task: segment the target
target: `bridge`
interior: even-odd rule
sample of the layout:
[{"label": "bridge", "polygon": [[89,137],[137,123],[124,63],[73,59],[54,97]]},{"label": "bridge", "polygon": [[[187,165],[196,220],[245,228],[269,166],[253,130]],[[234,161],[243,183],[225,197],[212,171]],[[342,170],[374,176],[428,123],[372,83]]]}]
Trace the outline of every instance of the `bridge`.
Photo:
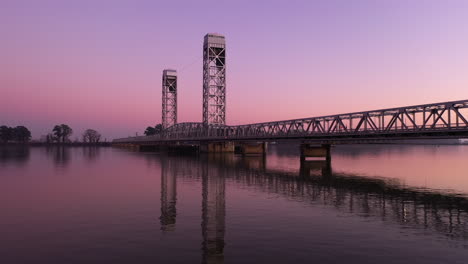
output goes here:
[{"label": "bridge", "polygon": [[134,142],[138,144],[168,141],[242,141],[248,140],[261,141],[270,141],[296,139],[327,143],[338,144],[342,142],[371,142],[376,139],[383,140],[393,139],[428,138],[453,138],[468,137],[468,114],[466,110],[468,106],[468,100],[456,101],[368,111],[316,117],[279,121],[232,126],[224,125],[206,125],[202,123],[178,123],[164,130],[159,135],[149,136],[131,137],[113,140],[116,142]]},{"label": "bridge", "polygon": [[226,46],[224,35],[210,33],[204,37],[203,52],[203,122],[177,123],[177,96],[179,87],[177,85],[177,71],[173,69],[167,69],[163,71],[162,85],[162,132],[158,135],[121,138],[113,141],[114,146],[130,147],[138,149],[171,148],[184,148],[196,147],[199,151],[210,152],[233,152],[237,145],[243,154],[258,154],[265,153],[267,142],[282,140],[298,140],[302,142],[301,149],[301,157],[323,157],[330,158],[330,146],[337,144],[360,143],[383,143],[397,140],[414,139],[443,139],[468,137],[468,100],[454,101],[340,114],[242,125],[226,125]]},{"label": "bridge", "polygon": [[[382,143],[407,139],[443,139],[468,137],[468,100],[455,101],[411,106],[315,117],[232,126],[224,125],[207,125],[203,123],[179,123],[164,129],[160,135],[131,137],[114,140],[114,144],[127,144],[139,146],[171,145],[180,145],[189,144],[201,146],[212,146],[204,149],[210,152],[221,152],[233,149],[231,145],[241,145],[247,149],[255,143],[283,140],[299,140],[305,144],[311,144],[328,145],[354,143]],[[220,144],[224,144],[224,148],[215,148]],[[251,147],[252,151],[256,149]]]}]

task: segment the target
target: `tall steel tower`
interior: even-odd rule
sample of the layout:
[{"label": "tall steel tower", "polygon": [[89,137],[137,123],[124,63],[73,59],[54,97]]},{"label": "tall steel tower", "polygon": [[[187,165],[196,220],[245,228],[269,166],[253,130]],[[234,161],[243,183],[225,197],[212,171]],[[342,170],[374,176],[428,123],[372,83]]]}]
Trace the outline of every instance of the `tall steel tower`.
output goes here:
[{"label": "tall steel tower", "polygon": [[168,69],[163,70],[162,85],[162,125],[163,129],[167,128],[177,123],[177,74],[176,70]]},{"label": "tall steel tower", "polygon": [[204,36],[203,55],[203,122],[205,125],[214,124],[225,125],[226,121],[226,63],[225,37],[218,34],[210,33]]}]

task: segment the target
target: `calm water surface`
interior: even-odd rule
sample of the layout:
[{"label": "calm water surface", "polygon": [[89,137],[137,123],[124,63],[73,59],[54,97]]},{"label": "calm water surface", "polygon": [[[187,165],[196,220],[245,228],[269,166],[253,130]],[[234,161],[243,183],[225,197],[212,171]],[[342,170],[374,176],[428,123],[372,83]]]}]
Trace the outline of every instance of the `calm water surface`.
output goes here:
[{"label": "calm water surface", "polygon": [[0,148],[0,263],[284,263],[468,263],[468,146],[415,146],[381,145],[341,146],[333,149],[331,167],[318,160],[300,163],[297,146],[270,145],[267,158],[230,155],[175,156],[155,153],[139,153],[110,148],[70,148],[64,147]]}]

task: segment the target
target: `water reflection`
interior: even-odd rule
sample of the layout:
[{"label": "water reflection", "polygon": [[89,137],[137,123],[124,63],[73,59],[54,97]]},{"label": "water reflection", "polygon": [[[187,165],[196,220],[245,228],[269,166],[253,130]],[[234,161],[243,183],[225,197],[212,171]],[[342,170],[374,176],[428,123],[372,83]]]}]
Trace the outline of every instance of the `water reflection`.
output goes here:
[{"label": "water reflection", "polygon": [[0,165],[6,165],[9,163],[14,163],[20,165],[21,165],[29,161],[30,157],[30,148],[27,146],[23,146],[19,145],[17,146],[12,145],[14,146],[0,146]]},{"label": "water reflection", "polygon": [[166,231],[171,231],[175,230],[176,217],[177,213],[176,211],[177,191],[177,167],[174,163],[174,159],[169,159],[166,157],[162,157],[161,160],[161,214],[160,218],[161,230]]},{"label": "water reflection", "polygon": [[[174,231],[175,227],[177,211],[176,207],[177,195],[177,176],[186,177],[201,176],[202,188],[202,217],[201,221],[202,237],[202,263],[224,263],[225,207],[225,171],[228,167],[220,166],[213,166],[213,164],[217,164],[221,165],[225,163],[227,158],[232,158],[232,156],[224,155],[209,155],[207,156],[182,158],[163,156],[160,157],[161,167],[161,213],[160,220],[161,230],[166,231]],[[183,172],[184,169],[189,171]]]},{"label": "water reflection", "polygon": [[71,157],[70,151],[70,147],[66,146],[62,146],[58,145],[59,146],[49,146],[45,147],[45,152],[49,158],[53,160],[55,166],[58,167],[65,167],[70,163]]},{"label": "water reflection", "polygon": [[[409,187],[400,184],[398,180],[392,179],[370,178],[352,174],[340,173],[333,173],[331,165],[323,161],[307,161],[300,166],[299,173],[295,171],[275,170],[266,168],[264,158],[256,157],[240,157],[232,155],[224,155],[214,156],[209,155],[196,158],[186,157],[169,157],[178,166],[166,167],[165,175],[176,175],[174,168],[181,167],[194,171],[201,167],[202,193],[202,211],[203,263],[223,263],[226,208],[225,191],[227,183],[243,186],[258,191],[277,194],[293,201],[315,205],[321,205],[332,208],[342,213],[380,221],[414,231],[423,230],[428,234],[435,232],[442,235],[449,240],[468,240],[468,201],[465,197]],[[166,203],[162,203],[162,211]]]},{"label": "water reflection", "polygon": [[225,163],[227,158],[232,157],[232,155],[208,155],[201,158],[202,174],[202,234],[203,240],[202,245],[203,259],[203,263],[224,263],[224,252],[225,218],[225,173],[227,169],[225,166],[211,166],[210,161],[222,165]]},{"label": "water reflection", "polygon": [[[314,160],[300,164],[296,149],[291,148],[291,153],[273,146],[267,156],[206,155],[192,156],[172,156],[162,153],[141,153],[109,148],[89,149],[73,147],[61,148],[53,146],[47,150],[40,148],[18,150],[16,154],[0,152],[1,171],[13,177],[2,177],[2,219],[0,229],[3,233],[0,254],[9,263],[32,263],[37,259],[45,259],[47,263],[65,263],[72,257],[78,263],[97,263],[101,262],[128,263],[138,257],[140,263],[190,263],[194,261],[206,263],[241,262],[291,262],[304,263],[314,258],[327,263],[350,261],[355,262],[412,262],[453,263],[465,259],[468,239],[468,190],[459,188],[463,195],[450,194],[438,183],[418,188],[405,185],[405,173],[416,179],[430,170],[432,176],[445,182],[454,180],[453,172],[461,174],[467,170],[454,160],[467,160],[468,150],[454,147],[439,148],[436,158],[442,157],[436,165],[430,157],[433,149],[421,151],[422,147],[410,147],[401,155],[391,151],[378,158],[369,159],[367,154],[356,160],[342,157],[338,147],[332,164]],[[15,166],[16,155],[20,156],[25,166]],[[68,169],[60,170],[53,167],[65,164]],[[389,168],[400,165],[399,174]],[[399,162],[388,162],[396,156]],[[373,165],[383,167],[373,171]],[[432,171],[442,167],[448,170]],[[425,168],[417,167],[429,163]],[[369,176],[378,174],[386,177]]]},{"label": "water reflection", "polygon": [[92,162],[96,161],[100,154],[101,147],[97,146],[84,146],[83,148],[82,146],[83,155],[86,161],[91,162]]},{"label": "water reflection", "polygon": [[[239,157],[240,166],[243,167],[251,168],[261,170],[266,170],[267,166],[266,165],[267,160],[266,156],[262,155],[258,155],[260,156],[245,156]],[[231,156],[231,163],[233,160],[234,156]]]},{"label": "water reflection", "polygon": [[406,227],[430,229],[442,233],[447,237],[464,240],[468,239],[468,201],[465,197],[434,192],[426,190],[414,189],[400,185],[397,181],[390,179],[385,180],[341,173],[332,173],[331,166],[323,162],[313,161],[307,161],[308,164],[302,164],[299,175],[282,171],[260,170],[233,164],[234,171],[232,176],[237,183],[253,186],[258,190],[276,193],[301,202],[319,203],[331,206],[341,211],[365,217],[376,217],[384,221],[400,224]]},{"label": "water reflection", "polygon": [[325,160],[305,160],[300,163],[299,175],[306,178],[312,176],[312,175],[316,175],[324,177],[331,177],[332,173],[331,167],[331,163]]}]

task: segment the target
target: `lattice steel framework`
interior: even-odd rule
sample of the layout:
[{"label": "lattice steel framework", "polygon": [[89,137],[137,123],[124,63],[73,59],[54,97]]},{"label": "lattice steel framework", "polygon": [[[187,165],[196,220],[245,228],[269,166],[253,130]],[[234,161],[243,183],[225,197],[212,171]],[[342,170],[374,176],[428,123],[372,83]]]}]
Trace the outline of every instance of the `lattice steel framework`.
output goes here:
[{"label": "lattice steel framework", "polygon": [[163,141],[179,141],[183,140],[198,141],[257,140],[280,140],[284,139],[319,140],[330,141],[330,144],[338,144],[344,142],[367,143],[371,140],[386,140],[420,138],[468,138],[468,100],[456,101],[386,109],[307,118],[234,126],[216,125],[207,126],[201,123],[180,123],[168,128],[159,137],[139,137],[115,140],[114,142],[140,142]]},{"label": "lattice steel framework", "polygon": [[206,125],[224,125],[226,122],[226,49],[224,36],[217,34],[208,34],[204,36],[203,55],[203,123]]},{"label": "lattice steel framework", "polygon": [[176,70],[166,69],[163,71],[162,84],[162,125],[163,129],[167,128],[176,124],[177,122],[177,74]]}]

